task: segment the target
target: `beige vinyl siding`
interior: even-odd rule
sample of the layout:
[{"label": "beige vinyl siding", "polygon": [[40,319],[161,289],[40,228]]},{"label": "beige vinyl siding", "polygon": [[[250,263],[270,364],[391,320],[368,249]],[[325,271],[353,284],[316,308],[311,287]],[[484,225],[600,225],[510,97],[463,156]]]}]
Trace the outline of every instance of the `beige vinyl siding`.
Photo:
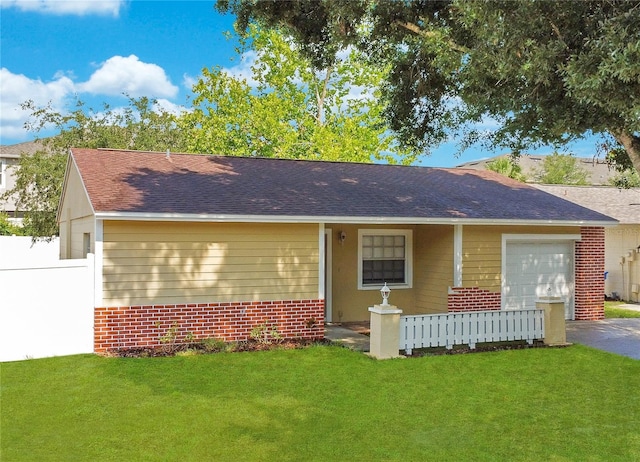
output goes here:
[{"label": "beige vinyl siding", "polygon": [[103,300],[105,305],[132,305],[247,301],[293,299],[314,299],[318,297],[318,273],[319,269],[318,226],[309,224],[176,223],[143,222],[104,222]]},{"label": "beige vinyl siding", "polygon": [[71,258],[75,259],[80,258],[84,258],[84,248],[83,241],[85,233],[89,233],[91,242],[91,251],[95,252],[95,220],[92,208],[83,186],[78,171],[73,163],[68,173],[64,194],[60,208],[61,212],[60,217],[59,229],[60,235],[60,259],[66,259]]},{"label": "beige vinyl siding", "polygon": [[[636,253],[631,260],[627,257],[632,250],[637,250],[640,245],[640,225],[634,225],[622,224],[614,227],[605,229],[605,269],[608,273],[605,282],[605,294],[610,295],[614,292],[623,299],[638,302],[640,297],[637,292],[633,292],[634,285],[640,285],[640,256]],[[624,263],[621,265],[621,260],[624,256]]]},{"label": "beige vinyl siding", "polygon": [[466,287],[477,287],[495,292],[501,291],[501,248],[502,244],[501,237],[502,229],[495,227],[465,226],[463,229],[463,272],[462,285]]},{"label": "beige vinyl siding", "polygon": [[[332,253],[330,260],[332,264],[332,319],[336,322],[364,321],[369,319],[368,307],[381,302],[380,290],[359,290],[357,269],[358,265],[358,229],[392,229],[413,231],[413,273],[412,288],[403,288],[391,287],[390,303],[402,309],[404,314],[413,314],[446,312],[448,289],[453,283],[453,225],[391,225],[383,226],[361,225],[327,224],[326,227],[331,229]],[[342,231],[347,235],[344,243],[340,243],[339,236]]]},{"label": "beige vinyl siding", "polygon": [[414,256],[414,285],[416,292],[415,307],[407,307],[404,314],[437,313],[447,311],[448,288],[453,285],[454,227],[449,225],[434,226],[421,226],[417,228],[414,238],[415,251]]},{"label": "beige vinyl siding", "polygon": [[90,238],[90,252],[95,254],[95,238],[94,234],[95,226],[95,221],[93,217],[87,217],[83,218],[73,219],[71,222],[71,249],[70,258],[77,259],[85,258],[84,237],[85,234],[89,234]]},{"label": "beige vinyl siding", "polygon": [[579,228],[567,227],[534,227],[518,226],[514,227],[494,226],[464,226],[463,231],[463,287],[477,287],[495,292],[501,292],[502,240],[502,234],[574,234],[579,233]]},{"label": "beige vinyl siding", "polygon": [[[331,228],[332,252],[331,258],[332,266],[332,321],[337,322],[364,321],[370,318],[368,308],[381,302],[381,294],[377,288],[363,290],[358,288],[358,229],[383,229],[416,230],[415,226],[407,226],[393,225],[385,226],[363,225],[325,224],[326,228]],[[414,306],[415,298],[415,289],[392,287],[389,302],[405,310]],[[341,244],[338,237],[341,231],[347,235],[345,241]],[[415,273],[413,279],[413,287],[416,283]],[[413,238],[415,250],[415,234]]]}]

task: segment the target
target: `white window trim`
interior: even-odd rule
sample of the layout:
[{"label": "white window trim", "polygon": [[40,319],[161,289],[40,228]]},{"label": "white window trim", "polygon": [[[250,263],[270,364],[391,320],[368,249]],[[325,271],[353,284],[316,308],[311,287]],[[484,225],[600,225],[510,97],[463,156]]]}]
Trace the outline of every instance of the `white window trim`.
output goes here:
[{"label": "white window trim", "polygon": [[388,286],[397,289],[408,289],[412,288],[413,274],[413,231],[409,229],[358,229],[358,268],[357,275],[358,281],[357,285],[359,290],[380,290],[380,284],[363,285],[362,280],[362,244],[363,236],[368,235],[401,235],[405,237],[405,269],[406,283],[389,283]]}]

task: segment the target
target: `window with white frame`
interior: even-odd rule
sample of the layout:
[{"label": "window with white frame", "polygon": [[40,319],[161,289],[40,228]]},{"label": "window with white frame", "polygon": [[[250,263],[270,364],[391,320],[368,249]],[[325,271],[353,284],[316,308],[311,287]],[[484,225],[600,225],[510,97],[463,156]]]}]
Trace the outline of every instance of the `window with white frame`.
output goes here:
[{"label": "window with white frame", "polygon": [[410,288],[412,284],[412,230],[359,230],[358,289],[379,289],[385,282],[390,286]]},{"label": "window with white frame", "polygon": [[5,171],[6,169],[6,165],[4,159],[0,159],[0,188],[6,188],[6,175]]}]

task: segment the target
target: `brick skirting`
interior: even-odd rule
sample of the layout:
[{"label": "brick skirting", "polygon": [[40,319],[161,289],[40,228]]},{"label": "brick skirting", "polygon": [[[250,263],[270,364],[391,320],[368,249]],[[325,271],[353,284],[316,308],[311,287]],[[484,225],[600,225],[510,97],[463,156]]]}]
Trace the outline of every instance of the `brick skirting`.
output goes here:
[{"label": "brick skirting", "polygon": [[282,338],[302,338],[321,339],[324,335],[324,300],[296,300],[220,303],[133,306],[95,308],[94,329],[94,352],[103,354],[111,349],[149,347],[160,346],[162,337],[172,328],[176,328],[176,340],[181,341],[192,335],[194,339],[214,338],[226,341],[240,341],[249,339],[251,331],[254,327],[265,324],[271,329],[274,325]]},{"label": "brick skirting", "polygon": [[454,287],[450,289],[448,296],[448,312],[473,311],[501,310],[501,294],[476,287]]}]

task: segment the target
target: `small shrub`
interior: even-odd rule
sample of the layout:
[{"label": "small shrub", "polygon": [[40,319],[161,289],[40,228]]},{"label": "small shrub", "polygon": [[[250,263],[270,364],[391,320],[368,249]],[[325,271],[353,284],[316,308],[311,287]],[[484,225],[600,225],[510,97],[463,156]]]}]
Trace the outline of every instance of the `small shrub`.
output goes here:
[{"label": "small shrub", "polygon": [[5,212],[0,212],[0,235],[5,236],[12,236],[10,235],[22,236],[26,235],[26,229],[20,226],[16,225],[9,220],[9,215]]},{"label": "small shrub", "polygon": [[[159,335],[159,340],[162,345],[162,350],[168,353],[174,353],[177,349],[177,338],[179,327],[178,322],[173,322],[171,326],[166,331],[164,334]],[[157,321],[156,326],[160,330],[161,323]]]},{"label": "small shrub", "polygon": [[279,342],[282,340],[282,336],[277,330],[277,326],[274,324],[270,326],[266,323],[261,324],[257,325],[252,329],[250,333],[250,337],[257,342],[265,345]]},{"label": "small shrub", "polygon": [[201,343],[205,351],[209,353],[220,352],[227,350],[229,348],[227,343],[223,340],[215,338],[206,338],[201,341]]}]

